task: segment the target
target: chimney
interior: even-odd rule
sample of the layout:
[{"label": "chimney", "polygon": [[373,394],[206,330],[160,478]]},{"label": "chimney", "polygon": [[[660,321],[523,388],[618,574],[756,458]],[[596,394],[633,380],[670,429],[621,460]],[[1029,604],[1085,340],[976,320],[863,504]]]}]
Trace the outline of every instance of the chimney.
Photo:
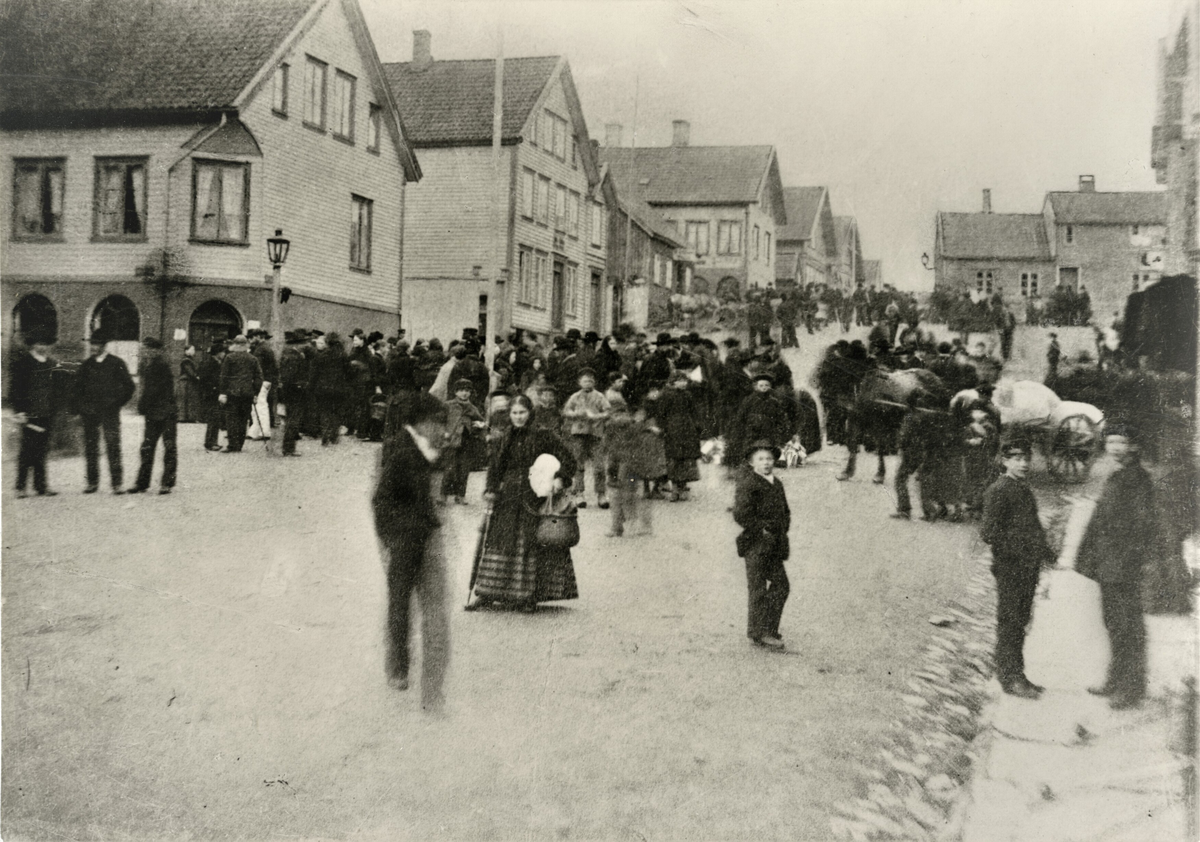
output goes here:
[{"label": "chimney", "polygon": [[991,192],[990,188],[984,188],[982,192],[983,196],[982,203],[982,210],[984,214],[992,214]]},{"label": "chimney", "polygon": [[1084,193],[1091,193],[1095,192],[1095,179],[1094,175],[1079,175],[1079,192]]},{"label": "chimney", "polygon": [[622,134],[623,128],[621,123],[607,123],[605,126],[605,147],[620,147],[622,144]]},{"label": "chimney", "polygon": [[673,135],[672,146],[681,147],[689,146],[690,136],[690,122],[683,120],[675,120],[672,122],[673,130]]},{"label": "chimney", "polygon": [[413,35],[413,51],[412,66],[414,70],[426,70],[433,62],[431,51],[431,33],[427,30],[414,30]]}]

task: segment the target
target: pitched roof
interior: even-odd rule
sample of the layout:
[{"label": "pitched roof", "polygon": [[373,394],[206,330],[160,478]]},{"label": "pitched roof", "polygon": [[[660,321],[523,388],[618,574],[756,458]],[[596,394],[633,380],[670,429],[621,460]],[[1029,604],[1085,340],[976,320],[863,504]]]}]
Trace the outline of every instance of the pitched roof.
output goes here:
[{"label": "pitched roof", "polygon": [[[410,141],[416,146],[473,145],[490,143],[492,138],[495,59],[478,60],[436,60],[423,69],[415,69],[412,62],[384,64],[385,72],[404,118]],[[530,113],[560,62],[559,56],[504,59],[502,139],[506,141],[518,140]]]},{"label": "pitched roof", "polygon": [[942,257],[953,258],[1016,259],[1050,260],[1051,256],[1043,215],[1036,214],[949,213],[938,213],[939,246]]},{"label": "pitched roof", "polygon": [[863,261],[862,265],[865,284],[870,287],[877,287],[881,285],[882,277],[882,271],[881,260],[875,259],[869,259]]},{"label": "pitched roof", "polygon": [[774,156],[772,146],[671,146],[646,148],[608,147],[599,149],[601,161],[608,164],[619,190],[628,194],[635,188],[640,196],[650,205],[725,204],[747,204],[758,200],[760,190]]},{"label": "pitched roof", "polygon": [[6,3],[0,23],[0,114],[6,120],[94,114],[113,114],[211,111],[229,108],[309,10],[325,0],[63,0]]},{"label": "pitched roof", "polygon": [[787,224],[777,229],[777,240],[782,242],[811,239],[814,222],[821,208],[823,199],[826,194],[826,187],[784,187],[783,192]]},{"label": "pitched roof", "polygon": [[683,247],[684,243],[674,226],[668,222],[659,212],[636,196],[618,194],[618,200],[622,209],[629,214],[635,223],[654,236],[667,241],[677,248]]},{"label": "pitched roof", "polygon": [[1166,224],[1166,192],[1048,192],[1047,199],[1053,209],[1056,222],[1072,224],[1132,224],[1137,223]]},{"label": "pitched roof", "polygon": [[852,231],[857,229],[856,219],[852,216],[834,216],[834,227],[838,254],[845,247],[850,239]]},{"label": "pitched roof", "polygon": [[799,252],[783,251],[777,249],[776,253],[775,272],[775,279],[778,281],[795,281],[799,274]]}]

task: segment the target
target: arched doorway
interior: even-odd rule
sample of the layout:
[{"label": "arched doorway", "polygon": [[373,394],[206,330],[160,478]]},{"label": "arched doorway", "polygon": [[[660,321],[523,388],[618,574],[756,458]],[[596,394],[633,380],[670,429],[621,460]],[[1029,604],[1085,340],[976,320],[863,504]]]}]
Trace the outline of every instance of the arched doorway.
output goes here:
[{"label": "arched doorway", "polygon": [[27,344],[36,338],[49,344],[55,344],[58,340],[58,319],[56,309],[51,301],[43,295],[32,293],[24,296],[19,300],[13,311],[14,336],[18,337]]},{"label": "arched doorway", "polygon": [[706,295],[710,293],[710,285],[708,280],[702,276],[696,275],[692,278],[691,293],[695,295]]},{"label": "arched doorway", "polygon": [[736,302],[741,300],[741,296],[740,281],[735,277],[731,276],[727,276],[717,283],[716,292],[717,298],[724,302]]},{"label": "arched doorway", "polygon": [[188,343],[195,346],[198,356],[206,355],[210,346],[217,340],[229,339],[241,333],[243,322],[241,316],[233,306],[222,300],[213,299],[202,304],[193,311],[189,322]]},{"label": "arched doorway", "polygon": [[110,343],[109,348],[111,352],[125,361],[131,372],[137,372],[138,366],[140,342],[140,313],[135,303],[125,296],[116,293],[100,301],[93,310],[88,322],[88,337],[100,330],[107,335]]}]

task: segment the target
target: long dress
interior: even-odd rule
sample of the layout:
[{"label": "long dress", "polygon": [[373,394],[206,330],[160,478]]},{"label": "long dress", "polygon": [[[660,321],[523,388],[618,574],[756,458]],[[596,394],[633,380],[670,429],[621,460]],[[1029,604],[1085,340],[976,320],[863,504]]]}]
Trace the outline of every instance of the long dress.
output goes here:
[{"label": "long dress", "polygon": [[178,395],[179,421],[184,424],[204,420],[203,416],[199,376],[195,361],[190,357],[184,357],[180,364]]},{"label": "long dress", "polygon": [[525,427],[509,429],[500,441],[488,472],[486,489],[497,496],[476,552],[477,569],[474,592],[479,599],[526,604],[579,598],[570,549],[543,546],[536,543],[535,537],[539,522],[538,512],[543,500],[534,493],[529,482],[529,470],[538,456],[547,452],[562,463],[557,475],[568,486],[576,471],[576,463],[567,445],[551,431],[534,427],[532,419]]}]

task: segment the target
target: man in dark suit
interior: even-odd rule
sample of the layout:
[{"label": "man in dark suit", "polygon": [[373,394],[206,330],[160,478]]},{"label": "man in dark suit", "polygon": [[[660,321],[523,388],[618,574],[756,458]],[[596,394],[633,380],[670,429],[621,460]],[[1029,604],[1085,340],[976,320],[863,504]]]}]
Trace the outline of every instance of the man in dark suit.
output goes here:
[{"label": "man in dark suit", "polygon": [[244,444],[252,405],[264,381],[259,361],[249,352],[249,344],[246,336],[238,335],[231,342],[229,352],[222,363],[218,401],[226,408],[227,442],[226,454],[240,452]]},{"label": "man in dark suit", "polygon": [[447,410],[444,404],[424,391],[397,394],[388,417],[375,491],[372,500],[375,529],[383,551],[388,590],[386,674],[390,685],[399,690],[407,690],[410,659],[408,644],[410,628],[410,600],[415,589],[422,615],[422,705],[426,710],[437,711],[443,703],[442,686],[449,655],[449,631],[447,615],[444,562],[439,524],[431,488],[441,441],[445,440]]},{"label": "man in dark suit", "polygon": [[308,342],[308,334],[302,329],[285,332],[285,345],[279,361],[280,394],[285,410],[282,456],[297,456],[296,443],[300,437],[307,402],[306,389],[309,376],[309,362],[304,352],[304,347]]},{"label": "man in dark suit", "polygon": [[140,466],[136,483],[128,493],[143,493],[149,489],[158,440],[162,438],[164,451],[160,494],[169,494],[176,483],[177,463],[176,433],[178,416],[172,369],[164,354],[162,342],[155,337],[147,336],[142,341],[143,350],[139,368],[142,390],[137,409],[145,418],[144,435],[140,450]]},{"label": "man in dark suit", "polygon": [[218,402],[221,366],[227,352],[225,341],[219,340],[210,345],[207,358],[201,362],[198,368],[202,404],[204,408],[206,427],[204,446],[207,451],[217,451],[221,449],[218,442],[220,431],[224,425],[224,407]]},{"label": "man in dark suit", "polygon": [[11,369],[10,398],[16,420],[21,426],[21,436],[16,487],[18,497],[25,497],[28,474],[32,472],[34,489],[39,496],[55,496],[57,492],[48,488],[46,465],[54,416],[58,408],[54,386],[54,371],[58,363],[49,355],[50,342],[48,337],[35,335],[28,337],[29,349],[18,356]]},{"label": "man in dark suit", "polygon": [[737,539],[738,554],[745,560],[748,586],[748,612],[747,635],[754,644],[775,651],[783,651],[784,643],[778,631],[783,609],[790,591],[790,586],[784,565],[789,556],[790,511],[782,483],[772,472],[781,451],[767,440],[754,441],[747,449],[746,456],[751,470],[743,471],[738,477],[733,510],[734,520],[744,529]]},{"label": "man in dark suit", "polygon": [[1106,428],[1105,450],[1120,467],[1108,477],[1079,548],[1075,568],[1077,572],[1096,581],[1100,584],[1103,620],[1111,642],[1111,657],[1106,681],[1101,687],[1089,688],[1089,692],[1110,697],[1110,706],[1117,710],[1138,707],[1146,693],[1146,635],[1140,596],[1143,562],[1155,539],[1153,487],[1148,472],[1141,466],[1134,429],[1115,423]]},{"label": "man in dark suit", "polygon": [[131,398],[136,388],[124,361],[108,351],[108,335],[100,328],[89,339],[90,356],[81,365],[76,376],[75,409],[83,421],[87,485],[84,493],[95,493],[99,486],[99,438],[103,431],[113,494],[123,494],[123,469],[121,451],[120,410]]},{"label": "man in dark suit", "polygon": [[992,547],[992,571],[996,579],[998,600],[995,660],[997,677],[1005,693],[1028,699],[1038,699],[1043,689],[1029,681],[1024,674],[1023,646],[1030,619],[1041,566],[1056,561],[1039,518],[1036,500],[1025,479],[1029,470],[1031,448],[1028,441],[1016,437],[1004,444],[1000,451],[1005,472],[984,494],[981,539]]}]

